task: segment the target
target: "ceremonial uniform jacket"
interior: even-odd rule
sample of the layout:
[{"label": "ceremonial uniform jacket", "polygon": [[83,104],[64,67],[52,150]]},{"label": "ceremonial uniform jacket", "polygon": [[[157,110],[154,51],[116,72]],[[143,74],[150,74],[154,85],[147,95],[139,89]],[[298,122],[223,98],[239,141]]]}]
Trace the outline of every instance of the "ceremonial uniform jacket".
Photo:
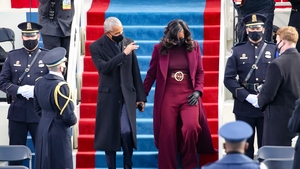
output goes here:
[{"label": "ceremonial uniform jacket", "polygon": [[35,81],[40,77],[48,73],[48,68],[43,64],[42,59],[43,57],[48,51],[44,49],[40,49],[41,51],[37,57],[37,58],[33,64],[34,65],[30,65],[30,70],[23,79],[20,85],[17,85],[19,79],[29,64],[30,64],[38,50],[35,50],[33,53],[29,54],[25,48],[21,48],[8,52],[7,58],[4,63],[3,68],[0,75],[0,90],[12,96],[12,102],[9,107],[8,114],[8,119],[11,120],[20,122],[35,123],[39,122],[39,117],[34,113],[33,102],[32,98],[28,99],[17,93],[19,86],[28,85],[35,85]]},{"label": "ceremonial uniform jacket", "polygon": [[231,56],[228,58],[225,70],[224,84],[228,90],[232,93],[234,100],[234,104],[233,113],[240,116],[249,117],[263,117],[263,113],[257,108],[245,100],[249,94],[258,94],[254,87],[264,83],[265,79],[266,71],[268,66],[275,57],[276,53],[276,48],[275,44],[271,43],[267,43],[267,45],[262,53],[259,61],[256,65],[257,69],[255,69],[247,82],[248,86],[245,86],[242,84],[246,77],[256,60],[262,48],[264,43],[263,41],[257,45],[255,45],[249,41],[237,44],[233,47]]}]

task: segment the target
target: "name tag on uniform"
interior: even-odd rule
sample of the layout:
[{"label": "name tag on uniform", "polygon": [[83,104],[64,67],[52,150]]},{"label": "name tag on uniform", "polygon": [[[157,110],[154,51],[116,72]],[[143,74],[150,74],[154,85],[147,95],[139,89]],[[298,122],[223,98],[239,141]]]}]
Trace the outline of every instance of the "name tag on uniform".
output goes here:
[{"label": "name tag on uniform", "polygon": [[63,0],[62,7],[63,10],[70,10],[71,8],[71,0]]},{"label": "name tag on uniform", "polygon": [[247,58],[245,53],[243,54],[241,54],[243,55],[239,58],[243,60],[244,59],[248,59],[248,56]]},{"label": "name tag on uniform", "polygon": [[271,52],[270,51],[266,51],[265,54],[265,58],[269,58],[267,59],[271,58]]},{"label": "name tag on uniform", "polygon": [[21,66],[20,61],[15,61],[17,62],[13,65],[16,66]]}]

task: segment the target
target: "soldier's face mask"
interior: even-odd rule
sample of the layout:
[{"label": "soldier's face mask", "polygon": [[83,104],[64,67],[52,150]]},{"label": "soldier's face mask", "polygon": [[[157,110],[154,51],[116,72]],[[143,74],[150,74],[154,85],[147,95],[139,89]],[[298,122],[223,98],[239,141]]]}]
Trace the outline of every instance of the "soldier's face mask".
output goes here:
[{"label": "soldier's face mask", "polygon": [[38,39],[30,39],[26,40],[23,40],[23,44],[26,49],[30,51],[36,48],[38,44]]},{"label": "soldier's face mask", "polygon": [[248,36],[251,40],[256,41],[260,40],[262,38],[263,32],[261,31],[249,31]]}]

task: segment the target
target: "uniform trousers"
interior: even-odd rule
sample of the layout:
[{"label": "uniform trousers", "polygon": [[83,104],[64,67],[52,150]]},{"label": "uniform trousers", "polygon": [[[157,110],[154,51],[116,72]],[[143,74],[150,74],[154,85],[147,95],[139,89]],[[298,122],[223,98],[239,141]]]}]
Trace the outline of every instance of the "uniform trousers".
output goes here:
[{"label": "uniform trousers", "polygon": [[263,126],[264,122],[264,118],[262,117],[252,118],[254,117],[245,117],[237,115],[235,115],[236,119],[236,120],[240,120],[245,122],[249,124],[254,132],[253,133],[252,135],[247,141],[249,145],[247,150],[245,151],[245,155],[252,159],[254,158],[254,141],[255,131],[256,129],[257,137],[257,144],[259,149],[262,145]]},{"label": "uniform trousers", "polygon": [[192,106],[188,105],[188,97],[193,91],[193,89],[190,78],[185,76],[184,81],[177,81],[170,75],[168,75],[161,111],[161,121],[159,137],[158,146],[158,169],[177,169],[177,155],[179,151],[181,164],[183,169],[194,169],[198,164],[198,158],[197,153],[196,144],[198,140],[198,135],[200,131],[199,118],[199,104]]},{"label": "uniform trousers", "polygon": [[[121,144],[123,151],[123,164],[129,166],[133,166],[132,162],[133,146],[134,148],[132,134],[127,110],[125,102],[122,107],[121,116],[120,116],[121,136]],[[116,151],[105,151],[107,165],[109,169],[116,169]]]},{"label": "uniform trousers", "polygon": [[[32,123],[20,122],[9,120],[9,145],[26,145],[28,131],[29,131],[33,142],[33,145],[35,145],[35,141],[36,131],[38,124],[39,123]],[[13,162],[9,162],[9,165],[22,165],[22,161],[15,161]]]}]

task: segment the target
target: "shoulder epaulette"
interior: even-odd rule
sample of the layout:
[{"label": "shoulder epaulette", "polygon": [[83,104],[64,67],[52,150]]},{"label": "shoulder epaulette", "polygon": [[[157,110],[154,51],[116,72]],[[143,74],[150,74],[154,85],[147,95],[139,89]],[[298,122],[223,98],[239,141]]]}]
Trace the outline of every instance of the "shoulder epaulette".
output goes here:
[{"label": "shoulder epaulette", "polygon": [[242,45],[246,43],[246,41],[244,42],[238,42],[234,44],[234,47]]},{"label": "shoulder epaulette", "polygon": [[38,48],[42,51],[50,51],[48,49],[42,48]]},{"label": "shoulder epaulette", "polygon": [[22,48],[17,48],[19,49],[14,49],[9,51],[8,53],[14,52],[17,51],[22,50]]}]

